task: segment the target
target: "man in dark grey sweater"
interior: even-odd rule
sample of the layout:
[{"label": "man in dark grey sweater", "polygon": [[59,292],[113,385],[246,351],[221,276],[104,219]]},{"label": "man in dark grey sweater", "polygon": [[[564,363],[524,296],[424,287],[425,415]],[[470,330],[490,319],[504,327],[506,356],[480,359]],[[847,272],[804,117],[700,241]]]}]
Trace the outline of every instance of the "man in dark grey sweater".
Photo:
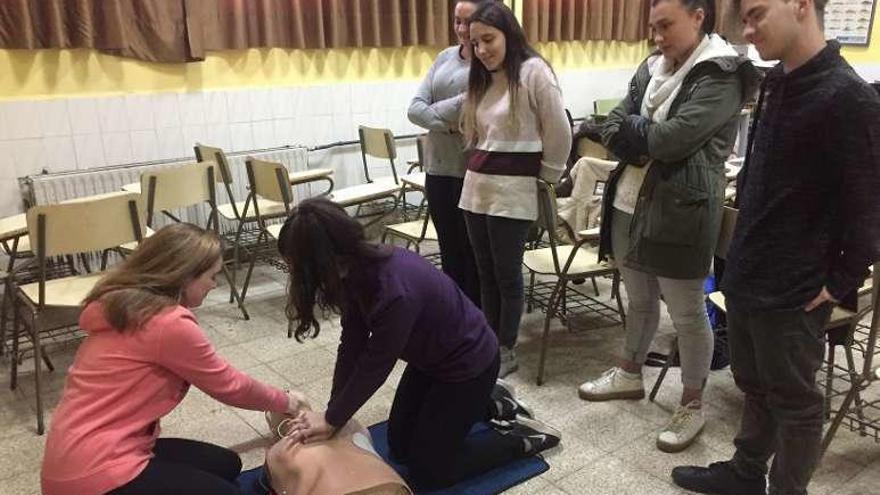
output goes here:
[{"label": "man in dark grey sweater", "polygon": [[815,375],[824,357],[824,332],[833,304],[846,300],[865,280],[868,266],[880,257],[880,97],[840,56],[838,43],[823,40],[822,16],[827,0],[733,0],[743,19],[745,38],[754,44],[764,59],[781,61],[764,81],[749,139],[749,153],[738,183],[738,219],[722,283],[727,305],[732,370],[737,384],[746,397],[734,459],[702,467],[684,466],[673,469],[672,477],[679,486],[702,493],[741,494],[766,494],[767,461],[774,455],[768,487],[771,494],[804,494],[819,458],[823,419],[823,396],[815,385]]}]

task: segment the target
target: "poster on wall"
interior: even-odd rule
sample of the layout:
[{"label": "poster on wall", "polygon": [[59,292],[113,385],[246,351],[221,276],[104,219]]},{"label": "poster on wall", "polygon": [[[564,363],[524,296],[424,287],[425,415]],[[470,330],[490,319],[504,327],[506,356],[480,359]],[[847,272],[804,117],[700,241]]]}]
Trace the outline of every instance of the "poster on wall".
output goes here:
[{"label": "poster on wall", "polygon": [[835,39],[844,45],[850,45],[867,46],[869,43],[877,0],[830,0],[826,6],[825,13],[825,31],[826,39]]}]

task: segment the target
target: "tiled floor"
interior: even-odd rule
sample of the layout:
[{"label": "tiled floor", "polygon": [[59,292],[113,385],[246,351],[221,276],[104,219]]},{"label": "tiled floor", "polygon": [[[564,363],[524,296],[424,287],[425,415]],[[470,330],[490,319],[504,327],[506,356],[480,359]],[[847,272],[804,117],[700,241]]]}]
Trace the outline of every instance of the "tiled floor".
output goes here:
[{"label": "tiled floor", "polygon": [[[673,455],[661,453],[654,446],[656,431],[667,419],[677,400],[678,371],[672,370],[655,403],[636,401],[590,404],[578,399],[575,387],[585,379],[596,375],[611,365],[622,340],[621,327],[569,332],[554,321],[545,385],[535,386],[539,336],[543,321],[539,312],[524,316],[521,334],[521,368],[511,379],[521,397],[533,407],[538,417],[563,431],[563,446],[545,456],[552,467],[548,472],[507,492],[513,494],[683,494],[670,483],[669,472],[673,466],[685,463],[704,464],[731,456],[733,436],[737,429],[741,399],[728,370],[712,372],[706,398],[709,421],[700,439],[688,451]],[[227,293],[220,287],[196,313],[222,356],[264,382],[302,389],[318,405],[326,402],[330,389],[335,347],[340,331],[337,318],[326,319],[318,338],[302,343],[287,339],[284,312],[284,275],[269,269],[260,269],[247,299],[252,319],[244,322],[234,307],[226,303]],[[8,386],[8,360],[4,361],[0,394],[0,494],[31,495],[39,492],[38,476],[44,438],[35,435],[32,377],[24,368],[19,389],[13,393]],[[162,422],[164,435],[190,437],[232,447],[241,453],[247,468],[262,463],[267,431],[260,413],[226,407],[193,388],[181,406]],[[880,444],[842,430],[815,476],[810,493],[850,495],[880,493]],[[363,424],[370,424],[385,419],[403,366],[399,365],[383,388],[356,415]],[[62,390],[65,370],[72,360],[73,349],[52,355],[58,371],[48,374],[48,421]],[[651,385],[658,371],[647,368],[646,381]],[[663,320],[664,331],[670,331],[668,319]]]}]

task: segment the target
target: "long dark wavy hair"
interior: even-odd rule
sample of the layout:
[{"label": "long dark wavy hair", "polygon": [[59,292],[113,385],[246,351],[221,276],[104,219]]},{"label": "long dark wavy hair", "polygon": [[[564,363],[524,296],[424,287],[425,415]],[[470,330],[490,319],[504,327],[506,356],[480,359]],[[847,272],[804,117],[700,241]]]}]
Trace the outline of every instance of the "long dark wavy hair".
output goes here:
[{"label": "long dark wavy hair", "polygon": [[320,325],[315,315],[316,304],[323,312],[341,312],[346,289],[344,276],[364,261],[388,257],[391,252],[389,247],[368,242],[362,225],[347,214],[343,208],[324,198],[315,198],[302,201],[291,213],[280,231],[277,248],[290,269],[286,310],[287,317],[295,323],[294,337],[300,342],[317,336],[320,331]]},{"label": "long dark wavy hair", "polygon": [[[520,81],[520,73],[522,65],[526,60],[535,57],[543,59],[528,43],[524,32],[512,11],[501,2],[489,2],[480,4],[470,18],[470,24],[477,22],[496,28],[504,34],[506,46],[505,57],[502,66],[508,78],[512,118],[516,119],[517,111],[516,104]],[[476,120],[476,109],[491,84],[492,78],[491,72],[478,60],[473,60],[470,66],[468,90],[461,118],[461,126],[467,147],[473,147],[477,143]]]}]

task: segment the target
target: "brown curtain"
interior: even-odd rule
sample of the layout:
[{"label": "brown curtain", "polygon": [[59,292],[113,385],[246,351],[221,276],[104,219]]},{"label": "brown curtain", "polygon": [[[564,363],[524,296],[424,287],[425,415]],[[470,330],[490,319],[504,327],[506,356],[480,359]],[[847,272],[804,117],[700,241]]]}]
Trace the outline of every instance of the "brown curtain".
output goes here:
[{"label": "brown curtain", "polygon": [[206,50],[241,49],[259,47],[315,49],[354,47],[395,47],[417,45],[446,46],[454,40],[450,18],[456,0],[0,0],[0,48],[91,48],[118,55],[159,62],[183,62],[203,59]]},{"label": "brown curtain", "polygon": [[716,31],[727,39],[729,42],[737,44],[745,44],[746,42],[742,35],[742,23],[739,13],[733,9],[732,0],[716,0],[716,10],[717,14],[716,25]]},{"label": "brown curtain", "polygon": [[91,48],[118,55],[159,62],[178,62],[196,59],[190,51],[186,26],[184,5],[181,0],[0,0],[0,48],[40,49],[45,48]]},{"label": "brown curtain", "polygon": [[417,45],[432,45],[441,46],[450,44],[451,0],[187,0],[187,6],[190,28],[205,50],[238,49],[256,47],[276,47],[310,49],[349,47],[395,47]]},{"label": "brown curtain", "polygon": [[[523,0],[523,25],[530,42],[586,40],[608,40],[639,41],[649,38],[648,15],[650,8],[650,0]],[[733,43],[743,43],[738,13],[732,10],[732,0],[714,0],[716,5],[716,31]]]},{"label": "brown curtain", "polygon": [[523,26],[530,42],[589,40],[607,40],[638,41],[646,39],[648,35],[647,23],[650,0],[525,0],[523,4]]}]

